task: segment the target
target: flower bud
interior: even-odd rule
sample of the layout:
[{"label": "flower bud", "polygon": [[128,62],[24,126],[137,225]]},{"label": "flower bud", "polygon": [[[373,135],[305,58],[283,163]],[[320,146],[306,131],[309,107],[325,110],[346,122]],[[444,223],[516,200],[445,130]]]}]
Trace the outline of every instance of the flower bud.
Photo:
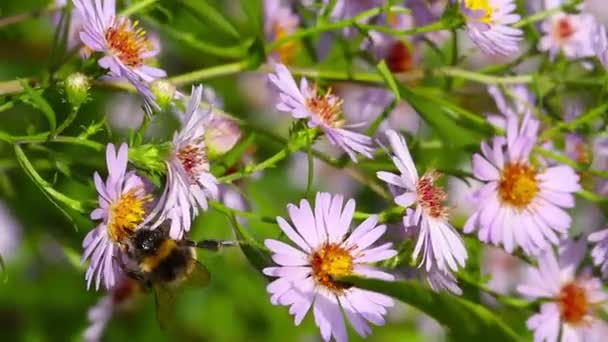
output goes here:
[{"label": "flower bud", "polygon": [[139,168],[150,172],[163,174],[166,170],[165,162],[169,153],[170,148],[168,144],[152,145],[154,144],[145,144],[138,146],[129,148],[129,161]]},{"label": "flower bud", "polygon": [[73,107],[77,108],[79,107],[88,100],[88,93],[90,88],[90,84],[89,80],[87,76],[81,73],[77,72],[70,75],[65,79],[64,83],[65,93],[67,100]]},{"label": "flower bud", "polygon": [[224,154],[233,148],[241,137],[241,131],[239,125],[232,119],[224,115],[213,113],[208,124],[205,134],[205,140],[208,148],[209,158],[214,158]]},{"label": "flower bud", "polygon": [[167,80],[156,80],[150,84],[150,89],[155,98],[156,104],[163,110],[169,108],[172,103],[175,96],[176,90],[175,86]]}]

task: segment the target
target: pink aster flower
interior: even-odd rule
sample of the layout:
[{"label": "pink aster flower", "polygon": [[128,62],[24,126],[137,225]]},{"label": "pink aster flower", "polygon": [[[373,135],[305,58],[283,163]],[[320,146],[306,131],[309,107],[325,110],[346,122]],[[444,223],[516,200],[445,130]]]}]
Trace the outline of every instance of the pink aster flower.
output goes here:
[{"label": "pink aster flower", "polygon": [[593,36],[592,33],[595,29],[596,25],[596,21],[593,15],[585,13],[575,14],[558,13],[545,20],[541,25],[541,29],[544,35],[539,41],[538,45],[538,49],[547,52],[551,60],[553,60],[561,51],[567,59],[575,59],[594,56]]},{"label": "pink aster flower", "polygon": [[123,143],[117,153],[113,144],[108,144],[106,151],[106,158],[108,170],[108,177],[104,183],[99,174],[95,171],[94,180],[98,195],[98,203],[99,207],[91,212],[91,220],[101,220],[98,226],[87,234],[83,241],[83,249],[82,262],[90,258],[90,263],[86,272],[87,289],[95,279],[95,287],[97,290],[102,282],[106,289],[112,288],[121,272],[120,267],[120,260],[124,255],[122,248],[132,234],[144,221],[148,212],[148,206],[152,199],[151,195],[147,192],[144,181],[133,171],[127,171],[128,153],[128,146]]},{"label": "pink aster flower", "polygon": [[165,71],[145,64],[146,60],[155,56],[158,52],[147,38],[143,29],[139,28],[137,22],[132,22],[127,18],[116,16],[115,7],[115,0],[73,0],[75,6],[84,22],[80,37],[82,41],[90,50],[104,53],[104,56],[98,62],[101,67],[110,70],[110,76],[124,78],[131,82],[139,89],[149,82],[166,76]]},{"label": "pink aster flower", "polygon": [[[299,89],[289,70],[283,64],[275,64],[275,74],[270,74],[269,79],[277,88],[280,92],[280,99],[276,107],[281,112],[291,113],[294,118],[301,119],[307,119],[309,127],[318,127],[324,131],[329,141],[334,145],[338,146],[347,153],[352,160],[356,162],[356,153],[360,153],[369,158],[373,158],[372,140],[368,136],[345,129],[350,127],[343,124],[341,105],[343,101],[329,90],[323,96],[315,86],[309,86],[308,81],[303,77],[300,82]],[[364,125],[360,123],[350,128]]]},{"label": "pink aster flower", "polygon": [[604,229],[593,233],[589,235],[588,240],[596,245],[593,247],[591,254],[594,264],[599,267],[601,271],[604,278],[608,278],[608,229]]},{"label": "pink aster flower", "polygon": [[493,85],[488,87],[488,92],[494,100],[499,113],[492,113],[487,116],[487,120],[492,124],[503,129],[507,129],[507,117],[513,117],[520,118],[532,114],[532,109],[534,108],[535,98],[534,94],[528,90],[527,86],[519,84],[517,84],[507,88],[506,92],[502,91],[499,87]]},{"label": "pink aster flower", "polygon": [[268,285],[267,289],[271,296],[271,302],[276,305],[290,306],[290,314],[294,315],[296,325],[300,324],[308,311],[312,308],[316,324],[319,328],[323,339],[328,342],[332,336],[337,342],[347,341],[347,333],[343,315],[345,313],[352,326],[359,335],[366,336],[371,332],[368,322],[378,325],[384,324],[387,307],[393,306],[393,300],[388,296],[335,282],[334,278],[353,274],[393,281],[393,276],[367,264],[389,259],[397,254],[389,242],[376,247],[370,247],[386,232],[386,226],[377,224],[377,216],[371,216],[349,234],[349,229],[355,208],[355,201],[351,199],[343,207],[343,196],[317,192],[314,210],[307,200],[301,200],[300,207],[290,204],[288,210],[293,226],[280,216],[277,221],[281,229],[297,247],[276,240],[268,239],[264,243],[273,253],[273,260],[279,266],[264,268],[265,275],[279,278]]},{"label": "pink aster flower", "polygon": [[[439,175],[438,173],[431,171],[419,177],[417,170],[409,152],[405,139],[392,130],[388,130],[386,134],[394,154],[392,159],[400,174],[381,171],[377,173],[378,178],[393,186],[396,194],[395,203],[407,209],[403,222],[406,229],[418,229],[418,239],[412,256],[416,260],[422,253],[421,264],[425,266],[427,272],[436,267],[438,271],[445,272],[457,271],[458,267],[463,267],[467,258],[467,253],[462,239],[448,221],[448,213],[443,204],[447,198],[445,191],[434,184]],[[415,205],[415,210],[408,208]]]},{"label": "pink aster flower", "polygon": [[202,86],[193,87],[190,100],[187,105],[186,112],[180,115],[185,119],[181,130],[175,133],[173,138],[170,156],[167,162],[167,183],[163,194],[162,207],[156,226],[168,219],[171,220],[170,236],[175,239],[181,238],[184,232],[189,231],[192,219],[198,215],[200,209],[207,210],[209,198],[214,199],[218,197],[218,189],[217,180],[210,172],[207,147],[205,141],[205,131],[209,121],[210,110],[204,111],[199,108],[203,90]]},{"label": "pink aster flower", "polygon": [[474,43],[478,45],[483,52],[494,55],[496,54],[508,56],[518,52],[519,48],[519,43],[522,39],[523,31],[517,28],[511,26],[520,20],[520,16],[515,13],[516,5],[514,0],[459,0],[461,10],[465,17],[466,21],[466,29],[469,36]]},{"label": "pink aster flower", "polygon": [[558,234],[566,236],[572,219],[564,209],[574,207],[574,192],[580,190],[579,177],[571,167],[562,165],[540,168],[530,163],[530,154],[537,140],[539,122],[526,114],[520,124],[518,118],[508,116],[506,138],[501,136],[493,138],[491,147],[486,141],[481,144],[482,154],[473,155],[473,174],[485,184],[475,194],[477,209],[465,224],[464,230],[467,234],[477,229],[480,241],[497,245],[502,244],[507,252],[511,253],[515,248],[520,247],[528,254],[533,254],[559,241]]},{"label": "pink aster flower", "polygon": [[534,331],[534,341],[557,342],[560,335],[562,341],[600,341],[606,338],[603,334],[608,327],[605,322],[598,317],[598,311],[608,298],[608,294],[603,290],[601,281],[597,278],[591,276],[589,272],[584,271],[577,275],[577,269],[585,255],[586,249],[585,240],[575,241],[564,241],[559,250],[559,259],[551,248],[546,250],[539,256],[538,267],[529,268],[528,280],[525,284],[518,287],[519,292],[529,297],[547,300],[540,306],[540,312],[532,316],[527,322],[528,328]]}]

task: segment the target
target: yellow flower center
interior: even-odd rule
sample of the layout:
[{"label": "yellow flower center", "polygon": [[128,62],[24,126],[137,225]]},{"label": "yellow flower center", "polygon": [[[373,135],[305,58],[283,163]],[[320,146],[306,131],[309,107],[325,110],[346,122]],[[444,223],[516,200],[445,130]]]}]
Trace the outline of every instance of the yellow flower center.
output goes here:
[{"label": "yellow flower center", "polygon": [[525,207],[530,204],[539,191],[539,186],[536,178],[537,172],[533,167],[523,164],[507,164],[503,171],[499,185],[499,194],[502,200],[502,201],[520,209]]},{"label": "yellow flower center", "polygon": [[[290,64],[293,58],[296,53],[299,46],[297,41],[289,41],[282,44],[275,49],[279,56],[280,61],[284,64]],[[272,26],[272,31],[274,34],[274,41],[278,41],[284,37],[289,35],[288,30],[277,23]]]},{"label": "yellow flower center", "polygon": [[307,107],[311,112],[315,113],[324,124],[330,127],[336,128],[341,127],[344,123],[340,115],[342,111],[341,107],[343,100],[337,96],[331,94],[331,87],[324,96],[319,96],[316,86],[312,91],[315,95],[314,97],[307,99]]},{"label": "yellow flower center", "polygon": [[146,212],[145,204],[151,201],[152,197],[148,195],[139,198],[136,194],[137,189],[134,189],[121,195],[120,198],[111,205],[109,211],[109,217],[108,232],[112,240],[116,243],[121,243],[131,236],[131,235],[140,223],[144,220]]},{"label": "yellow flower center", "polygon": [[333,277],[347,276],[352,274],[353,270],[353,258],[349,251],[336,244],[326,244],[311,256],[310,261],[312,267],[314,279],[317,283],[334,292],[341,292],[346,289],[345,285],[335,282]]},{"label": "yellow flower center", "polygon": [[464,0],[466,7],[470,9],[475,11],[482,10],[484,11],[484,16],[479,20],[481,21],[488,24],[492,22],[492,18],[493,12],[494,11],[489,2],[489,0]]},{"label": "yellow flower center", "polygon": [[572,324],[577,324],[582,322],[589,309],[589,304],[585,290],[575,283],[569,283],[561,289],[559,299],[558,297],[561,317],[566,322]]},{"label": "yellow flower center", "polygon": [[447,198],[447,195],[441,187],[434,185],[434,181],[438,179],[441,175],[435,171],[431,171],[419,179],[416,185],[417,199],[418,204],[423,207],[428,215],[435,218],[446,217],[447,215],[447,211],[443,204]]},{"label": "yellow flower center", "polygon": [[143,54],[151,50],[151,44],[147,38],[144,30],[138,27],[138,23],[136,20],[131,27],[130,20],[124,19],[118,19],[114,21],[113,25],[106,30],[105,37],[109,45],[110,50],[121,62],[130,67],[137,67],[143,64],[142,54]]}]

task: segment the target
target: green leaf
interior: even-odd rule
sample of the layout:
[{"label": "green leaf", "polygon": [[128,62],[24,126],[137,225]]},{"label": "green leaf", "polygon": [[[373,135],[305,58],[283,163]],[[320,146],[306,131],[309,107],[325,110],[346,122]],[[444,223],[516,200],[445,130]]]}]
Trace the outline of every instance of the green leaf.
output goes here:
[{"label": "green leaf", "polygon": [[15,154],[20,165],[25,172],[29,177],[49,200],[52,203],[64,214],[73,225],[76,230],[78,230],[73,218],[59,203],[63,203],[72,209],[81,213],[85,212],[82,202],[75,200],[56,190],[45,180],[40,176],[31,163],[19,145],[15,143],[14,148]]},{"label": "green leaf", "polygon": [[204,25],[214,27],[223,32],[235,38],[239,39],[240,35],[233,25],[215,8],[207,3],[206,1],[196,0],[181,0],[182,3],[193,11],[195,15],[201,19]]},{"label": "green leaf", "polygon": [[3,280],[2,280],[5,284],[8,280],[8,274],[7,274],[5,265],[4,260],[1,254],[0,256],[0,273],[4,274],[3,275]]},{"label": "green leaf", "polygon": [[448,329],[449,333],[458,341],[519,341],[523,339],[518,335],[497,316],[489,310],[482,306],[446,292],[435,292],[419,283],[412,281],[401,281],[389,282],[381,280],[355,277],[346,277],[339,279],[360,288],[381,293],[393,297],[418,309],[432,317]]},{"label": "green leaf", "polygon": [[248,230],[241,225],[233,214],[227,214],[239,243],[239,245],[243,253],[251,264],[260,272],[266,267],[270,266],[272,264],[270,252],[266,247],[255,239]]},{"label": "green leaf", "polygon": [[20,82],[27,95],[27,100],[24,100],[24,102],[28,103],[43,112],[46,117],[50,127],[50,131],[53,132],[56,130],[56,116],[54,111],[47,101],[40,95],[39,91],[36,91],[30,87],[26,80],[20,80]]},{"label": "green leaf", "polygon": [[377,68],[382,77],[392,92],[394,93],[397,105],[401,100],[401,96],[399,90],[398,84],[392,73],[389,69],[384,60],[382,60],[377,66]]}]

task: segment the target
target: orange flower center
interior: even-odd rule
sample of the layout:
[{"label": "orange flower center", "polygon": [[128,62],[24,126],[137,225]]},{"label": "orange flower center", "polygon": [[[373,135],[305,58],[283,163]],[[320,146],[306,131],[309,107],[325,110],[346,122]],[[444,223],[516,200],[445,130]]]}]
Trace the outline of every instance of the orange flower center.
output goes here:
[{"label": "orange flower center", "polygon": [[108,233],[113,242],[117,243],[121,243],[128,239],[145,217],[146,211],[145,204],[152,201],[152,196],[148,195],[141,197],[136,196],[137,189],[133,189],[123,194],[109,207],[109,216]]},{"label": "orange flower center", "polygon": [[199,173],[209,171],[207,156],[206,150],[202,144],[191,144],[184,147],[177,151],[176,155],[181,164],[184,169],[190,180],[193,184],[197,182]]},{"label": "orange flower center", "polygon": [[570,19],[567,17],[563,17],[558,20],[554,25],[554,35],[557,40],[562,41],[568,40],[575,32],[574,28],[571,24]]},{"label": "orange flower center", "polygon": [[443,204],[447,198],[446,192],[440,187],[435,185],[434,182],[442,175],[434,170],[426,174],[419,179],[416,185],[417,200],[418,204],[424,208],[427,214],[434,218],[447,217],[447,211]]},{"label": "orange flower center", "polygon": [[570,283],[561,289],[559,299],[559,306],[562,319],[566,322],[572,324],[577,324],[582,322],[589,309],[589,304],[585,290],[577,285],[576,283]]},{"label": "orange flower center", "polygon": [[404,42],[400,41],[395,41],[390,47],[387,55],[385,59],[387,65],[392,72],[404,72],[412,69],[413,65],[413,58],[409,48]]},{"label": "orange flower center", "polygon": [[347,276],[352,274],[353,270],[353,258],[349,251],[336,244],[327,244],[317,251],[311,256],[310,261],[312,268],[314,278],[317,283],[334,292],[341,292],[346,289],[345,285],[335,282],[333,277]]},{"label": "orange flower center", "polygon": [[138,27],[138,23],[136,20],[131,26],[131,22],[127,19],[118,19],[114,21],[113,25],[106,30],[105,37],[109,45],[110,50],[121,62],[130,67],[137,67],[143,65],[143,60],[142,55],[151,50],[151,44],[147,38],[144,30]]},{"label": "orange flower center", "polygon": [[522,209],[528,206],[539,192],[539,186],[536,178],[537,172],[533,167],[523,164],[507,164],[501,176],[498,190],[502,201],[515,207]]},{"label": "orange flower center", "polygon": [[[299,46],[297,41],[289,41],[282,44],[274,50],[278,53],[280,61],[284,64],[289,64],[292,60],[297,51]],[[288,29],[284,27],[277,23],[272,25],[272,31],[274,34],[274,41],[277,41],[289,35]]]},{"label": "orange flower center", "polygon": [[341,114],[342,110],[341,107],[343,100],[337,96],[333,95],[330,88],[324,96],[320,96],[315,86],[312,91],[315,95],[314,97],[307,99],[307,107],[311,112],[315,113],[324,124],[330,127],[337,128],[342,126],[344,122],[341,118]]}]

